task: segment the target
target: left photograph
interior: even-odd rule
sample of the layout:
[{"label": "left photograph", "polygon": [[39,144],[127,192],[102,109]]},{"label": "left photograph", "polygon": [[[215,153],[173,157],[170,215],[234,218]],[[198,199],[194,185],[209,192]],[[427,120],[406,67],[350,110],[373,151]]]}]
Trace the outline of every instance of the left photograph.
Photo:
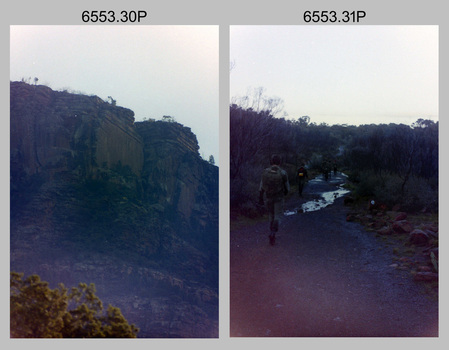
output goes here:
[{"label": "left photograph", "polygon": [[10,338],[218,338],[219,224],[218,140],[219,88],[219,26],[10,26]]}]

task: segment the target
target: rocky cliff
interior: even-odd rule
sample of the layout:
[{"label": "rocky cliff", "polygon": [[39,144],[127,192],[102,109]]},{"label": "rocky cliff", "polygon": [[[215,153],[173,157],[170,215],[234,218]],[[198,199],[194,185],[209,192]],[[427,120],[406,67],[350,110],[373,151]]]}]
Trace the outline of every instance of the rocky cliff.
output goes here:
[{"label": "rocky cliff", "polygon": [[11,128],[11,163],[16,169],[20,169],[27,176],[42,172],[52,173],[66,171],[78,171],[83,177],[93,177],[97,168],[111,168],[119,162],[130,167],[135,174],[140,174],[143,163],[143,153],[142,140],[136,132],[134,126],[134,114],[131,110],[114,106],[101,100],[97,96],[92,97],[61,92],[56,92],[45,86],[31,86],[24,83],[11,83],[10,96]]},{"label": "rocky cliff", "polygon": [[11,270],[27,274],[36,273],[53,285],[61,282],[68,286],[76,285],[80,282],[95,283],[98,294],[103,301],[120,307],[126,318],[140,328],[139,337],[214,337],[218,335],[218,168],[200,159],[196,137],[190,129],[179,124],[159,121],[135,122],[132,110],[110,104],[96,97],[54,91],[44,86],[33,86],[19,82],[11,82],[10,86]]}]

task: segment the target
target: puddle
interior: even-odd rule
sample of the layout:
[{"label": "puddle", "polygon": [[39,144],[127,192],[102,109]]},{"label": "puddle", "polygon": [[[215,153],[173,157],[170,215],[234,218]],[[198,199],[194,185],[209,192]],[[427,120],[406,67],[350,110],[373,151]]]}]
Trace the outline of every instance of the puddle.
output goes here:
[{"label": "puddle", "polygon": [[[332,191],[321,193],[321,198],[306,202],[302,204],[300,208],[297,208],[293,210],[288,210],[284,212],[284,216],[294,215],[299,213],[303,213],[315,211],[322,209],[334,203],[336,199],[341,197],[350,192],[350,191],[342,187],[338,187],[338,188]],[[315,179],[311,181],[319,182],[324,180],[319,179]]]}]

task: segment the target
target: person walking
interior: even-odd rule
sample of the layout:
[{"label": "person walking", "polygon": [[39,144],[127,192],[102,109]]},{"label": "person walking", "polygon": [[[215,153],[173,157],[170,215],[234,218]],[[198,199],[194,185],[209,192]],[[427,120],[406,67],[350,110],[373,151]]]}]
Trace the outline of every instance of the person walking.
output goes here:
[{"label": "person walking", "polygon": [[330,166],[328,161],[326,160],[324,160],[322,164],[322,168],[323,176],[326,181],[328,181],[330,173]]},{"label": "person walking", "polygon": [[304,164],[302,164],[298,169],[296,177],[298,185],[298,189],[299,197],[300,195],[302,198],[302,194],[306,180],[307,178],[308,180],[308,174],[307,169],[306,169]]},{"label": "person walking", "polygon": [[281,159],[279,155],[273,155],[271,158],[271,166],[267,168],[263,171],[262,177],[259,188],[259,202],[262,206],[264,203],[264,193],[266,197],[266,207],[269,213],[270,232],[269,239],[271,245],[275,245],[276,235],[278,231],[280,222],[280,218],[283,212],[284,200],[284,196],[286,196],[290,190],[287,172],[281,168]]}]

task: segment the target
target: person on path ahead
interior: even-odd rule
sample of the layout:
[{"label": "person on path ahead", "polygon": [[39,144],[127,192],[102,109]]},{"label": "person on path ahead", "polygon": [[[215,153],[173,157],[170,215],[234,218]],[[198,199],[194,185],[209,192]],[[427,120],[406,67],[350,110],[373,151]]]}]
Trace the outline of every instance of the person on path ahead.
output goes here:
[{"label": "person on path ahead", "polygon": [[302,164],[298,169],[296,177],[297,179],[298,186],[298,190],[299,196],[303,197],[302,196],[302,194],[305,183],[308,178],[308,174],[307,169],[306,169],[304,164]]},{"label": "person on path ahead", "polygon": [[323,175],[325,180],[328,181],[330,173],[330,169],[331,170],[329,162],[326,160],[324,160],[322,164],[322,169]]},{"label": "person on path ahead", "polygon": [[280,168],[281,160],[280,155],[273,155],[271,159],[271,166],[263,171],[259,189],[259,202],[262,206],[264,203],[264,192],[266,196],[266,205],[269,213],[270,231],[269,238],[271,246],[275,244],[275,235],[279,228],[280,218],[283,212],[284,200],[284,196],[288,194],[290,187],[286,171]]}]

